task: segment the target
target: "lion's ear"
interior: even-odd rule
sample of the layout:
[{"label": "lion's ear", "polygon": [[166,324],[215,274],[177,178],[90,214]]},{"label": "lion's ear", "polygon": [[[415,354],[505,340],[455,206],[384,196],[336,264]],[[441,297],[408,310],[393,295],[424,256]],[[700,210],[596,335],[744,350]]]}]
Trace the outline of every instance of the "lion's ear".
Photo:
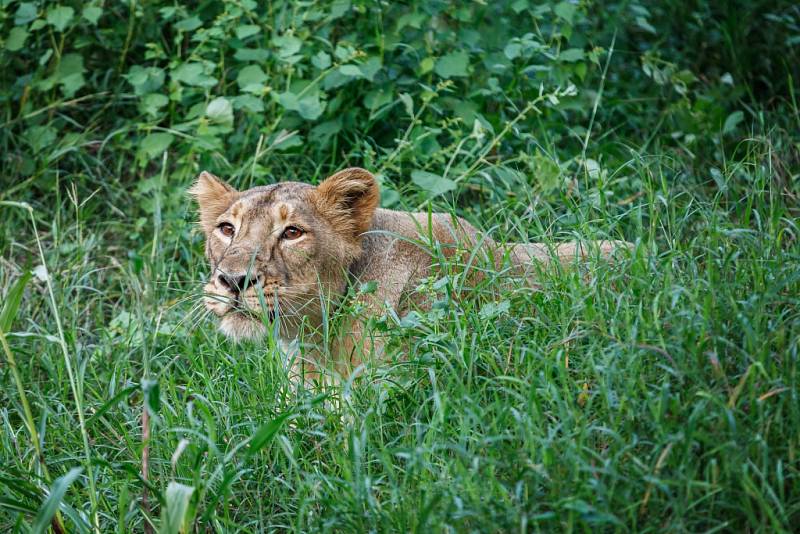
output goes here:
[{"label": "lion's ear", "polygon": [[202,171],[196,181],[187,192],[194,197],[198,204],[200,223],[204,230],[208,232],[212,230],[218,217],[227,210],[236,198],[237,192],[234,188],[220,180],[220,179],[208,172]]},{"label": "lion's ear", "polygon": [[321,212],[330,219],[335,228],[340,229],[356,237],[368,230],[371,226],[374,213],[379,203],[380,194],[378,185],[373,175],[369,172],[360,168],[349,168],[338,172],[324,180],[316,189],[317,205]]}]

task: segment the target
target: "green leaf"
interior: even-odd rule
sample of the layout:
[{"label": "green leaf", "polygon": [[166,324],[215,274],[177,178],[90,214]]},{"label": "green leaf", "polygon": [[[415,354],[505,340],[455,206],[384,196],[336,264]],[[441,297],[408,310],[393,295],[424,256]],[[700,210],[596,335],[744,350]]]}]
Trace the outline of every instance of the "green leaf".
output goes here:
[{"label": "green leaf", "polygon": [[455,190],[457,186],[454,181],[426,171],[417,170],[412,172],[411,179],[416,185],[428,193],[427,197],[432,198],[449,191]]},{"label": "green leaf", "polygon": [[258,34],[261,30],[260,26],[254,25],[243,25],[236,28],[235,32],[238,39],[243,40],[251,36]]},{"label": "green leaf", "polygon": [[97,25],[98,20],[102,14],[102,8],[97,6],[87,6],[83,8],[82,13],[83,18],[93,25]]},{"label": "green leaf", "polygon": [[726,135],[735,131],[737,127],[744,119],[744,115],[742,111],[735,111],[729,115],[726,119],[724,123],[723,130],[723,135]]},{"label": "green leaf", "polygon": [[349,77],[361,77],[362,75],[361,71],[358,66],[354,65],[343,65],[339,68],[339,72],[343,75]]},{"label": "green leaf", "polygon": [[141,384],[144,396],[146,406],[151,415],[158,415],[160,408],[160,388],[158,380],[144,379]]},{"label": "green leaf", "polygon": [[23,26],[36,19],[38,14],[36,4],[26,2],[21,4],[20,4],[15,14],[14,23],[17,26]]},{"label": "green leaf", "polygon": [[314,66],[320,70],[324,70],[331,66],[331,56],[323,51],[321,51],[312,57],[311,61]]},{"label": "green leaf", "polygon": [[165,74],[162,69],[155,67],[142,67],[138,65],[134,65],[130,69],[125,77],[129,83],[133,86],[135,94],[139,96],[154,92],[162,86],[165,80]]},{"label": "green leaf", "polygon": [[112,398],[107,401],[98,409],[94,411],[90,417],[86,419],[86,427],[89,428],[105,414],[109,410],[122,400],[138,390],[137,385],[131,385],[116,393]]},{"label": "green leaf", "polygon": [[467,76],[467,69],[469,62],[469,56],[467,52],[463,51],[458,51],[441,57],[436,61],[435,70],[436,74],[444,78],[459,77]]},{"label": "green leaf", "polygon": [[249,447],[246,454],[251,457],[270,442],[277,434],[280,429],[293,412],[286,412],[258,428],[250,439]]},{"label": "green leaf", "polygon": [[657,34],[656,28],[652,26],[646,18],[641,16],[634,19],[638,27],[652,34]]},{"label": "green leaf", "polygon": [[231,103],[226,97],[218,97],[211,101],[206,108],[206,115],[210,120],[213,123],[228,125],[232,125],[233,121],[233,108]]},{"label": "green leaf", "polygon": [[150,134],[144,138],[140,144],[139,153],[147,159],[152,159],[161,155],[170,145],[174,141],[174,136],[168,133],[162,132],[156,132]]},{"label": "green leaf", "polygon": [[285,35],[281,36],[277,36],[272,39],[272,43],[278,48],[278,54],[280,58],[285,60],[288,59],[295,54],[300,51],[302,45],[302,41],[292,35]]},{"label": "green leaf", "polygon": [[314,96],[302,99],[299,103],[298,113],[305,119],[313,121],[320,117],[324,111],[326,102],[320,101],[318,94]]},{"label": "green leaf", "polygon": [[204,64],[196,63],[184,63],[172,71],[172,76],[175,80],[190,86],[196,86],[208,88],[212,87],[218,83],[216,79],[205,74]]},{"label": "green leaf", "polygon": [[57,135],[56,130],[47,124],[42,126],[35,126],[30,128],[25,131],[24,137],[27,143],[35,153],[37,153],[50,146],[55,142]]},{"label": "green leaf", "polygon": [[303,138],[295,131],[288,131],[283,129],[268,138],[268,142],[267,144],[271,150],[283,151],[303,145]]},{"label": "green leaf", "polygon": [[262,100],[256,96],[250,95],[240,95],[233,98],[233,105],[236,110],[244,110],[255,113],[263,112],[265,108]]},{"label": "green leaf", "polygon": [[177,22],[174,26],[174,28],[180,31],[192,31],[202,26],[202,22],[200,18],[196,16],[193,16]]},{"label": "green leaf", "polygon": [[160,109],[164,107],[170,102],[166,95],[159,93],[151,93],[144,96],[141,101],[139,107],[142,112],[153,117],[158,115]]},{"label": "green leaf", "polygon": [[60,505],[68,489],[84,470],[80,466],[72,469],[65,475],[55,480],[48,496],[43,503],[38,512],[31,529],[31,532],[43,534],[47,532],[52,520]]},{"label": "green leaf", "polygon": [[334,20],[341,17],[350,9],[351,5],[350,0],[334,0],[331,6],[331,10],[330,19]]},{"label": "green leaf", "polygon": [[372,56],[359,66],[362,77],[370,81],[373,81],[375,76],[380,70],[382,67],[382,62],[380,58],[376,56]]},{"label": "green leaf", "polygon": [[510,302],[506,300],[498,302],[488,302],[482,306],[479,312],[479,316],[484,320],[490,320],[505,314],[510,310]]},{"label": "green leaf", "polygon": [[25,287],[33,275],[29,270],[26,270],[9,290],[4,299],[4,303],[0,312],[0,330],[6,333],[10,331],[14,319],[21,303]]},{"label": "green leaf", "polygon": [[72,7],[64,6],[58,6],[49,10],[46,18],[48,23],[52,25],[58,31],[63,32],[74,16],[74,10]]},{"label": "green leaf", "polygon": [[5,48],[10,51],[17,51],[23,48],[25,42],[29,34],[28,31],[23,28],[19,27],[15,27],[11,29],[11,30],[5,44]]},{"label": "green leaf", "polygon": [[281,106],[290,111],[296,111],[304,118],[308,120],[316,120],[322,113],[325,107],[325,103],[320,101],[318,94],[314,94],[298,99],[296,94],[287,91],[277,95],[277,101]]},{"label": "green leaf", "polygon": [[239,48],[234,55],[234,58],[240,61],[247,62],[257,62],[261,63],[266,61],[270,57],[270,53],[268,50],[260,48]]},{"label": "green leaf", "polygon": [[57,74],[58,82],[61,86],[63,92],[66,97],[70,98],[81,88],[85,85],[85,80],[82,73],[86,70],[84,66],[83,58],[80,54],[74,53],[66,54],[62,57],[58,67]]},{"label": "green leaf", "polygon": [[520,56],[522,51],[522,45],[519,43],[508,43],[504,49],[504,54],[510,61]]},{"label": "green leaf", "polygon": [[583,60],[585,58],[585,54],[583,50],[579,48],[570,48],[561,52],[558,57],[561,61],[570,62],[575,62]]},{"label": "green leaf", "polygon": [[555,14],[562,19],[565,20],[568,24],[572,24],[575,13],[576,13],[577,7],[576,5],[570,2],[566,1],[562,1],[553,8]]},{"label": "green leaf", "polygon": [[400,93],[399,98],[404,106],[405,110],[410,117],[414,117],[414,105],[412,97],[407,93]]},{"label": "green leaf", "polygon": [[183,534],[189,532],[190,527],[194,515],[194,511],[191,505],[191,498],[196,488],[188,486],[172,481],[169,484],[165,493],[165,506],[162,513],[162,519],[161,526],[159,530],[160,534]]},{"label": "green leaf", "polygon": [[253,93],[261,93],[265,90],[264,82],[266,82],[268,78],[262,69],[257,65],[250,65],[241,69],[237,77],[237,83],[242,91]]}]

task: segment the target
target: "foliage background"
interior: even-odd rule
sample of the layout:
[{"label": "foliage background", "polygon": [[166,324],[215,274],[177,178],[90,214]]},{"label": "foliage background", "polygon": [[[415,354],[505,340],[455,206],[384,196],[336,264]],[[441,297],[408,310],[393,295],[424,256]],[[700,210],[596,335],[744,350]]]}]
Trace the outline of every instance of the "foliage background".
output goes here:
[{"label": "foliage background", "polygon": [[[0,291],[8,310],[23,273],[41,264],[5,327],[10,347],[0,369],[0,528],[23,531],[50,522],[58,503],[68,530],[265,530],[614,530],[789,530],[800,521],[798,374],[798,244],[800,8],[791,1],[528,1],[490,2],[268,1],[171,3],[160,1],[66,3],[0,0]],[[500,291],[489,283],[467,304],[447,301],[427,315],[385,320],[384,327],[410,347],[405,359],[366,372],[363,382],[321,400],[287,383],[275,347],[228,345],[197,310],[202,245],[184,190],[201,169],[211,170],[241,188],[284,180],[316,181],[349,164],[377,172],[386,208],[452,210],[499,238],[519,241],[622,237],[638,244],[623,269],[543,273],[542,293]],[[152,414],[152,437],[142,442],[142,410]],[[145,450],[150,457],[150,481],[139,476]],[[30,431],[23,405],[29,401],[37,433]]]}]

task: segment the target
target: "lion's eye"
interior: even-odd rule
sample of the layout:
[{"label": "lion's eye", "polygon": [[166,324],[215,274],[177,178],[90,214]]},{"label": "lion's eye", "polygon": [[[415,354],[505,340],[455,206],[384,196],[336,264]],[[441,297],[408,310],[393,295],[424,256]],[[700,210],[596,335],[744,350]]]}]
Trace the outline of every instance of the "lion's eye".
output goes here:
[{"label": "lion's eye", "polygon": [[235,229],[233,225],[229,223],[222,223],[217,226],[222,234],[227,237],[231,237],[235,234]]},{"label": "lion's eye", "polygon": [[288,226],[290,227],[285,228],[282,235],[282,238],[288,240],[293,240],[297,239],[302,236],[304,232],[298,228],[293,226]]}]

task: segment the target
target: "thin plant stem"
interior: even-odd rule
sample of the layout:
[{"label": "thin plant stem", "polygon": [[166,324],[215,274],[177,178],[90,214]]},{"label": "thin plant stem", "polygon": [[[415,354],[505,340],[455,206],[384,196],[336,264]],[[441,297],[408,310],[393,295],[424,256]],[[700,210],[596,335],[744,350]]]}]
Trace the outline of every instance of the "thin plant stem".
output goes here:
[{"label": "thin plant stem", "polygon": [[63,355],[72,393],[76,406],[83,443],[89,487],[89,495],[91,506],[91,520],[95,533],[100,533],[98,513],[98,503],[89,443],[84,414],[81,389],[75,375],[65,337],[60,316],[55,298],[55,294],[47,267],[43,247],[39,235],[32,207],[28,203],[10,202],[2,202],[1,204],[25,209],[29,212],[41,262],[45,269],[45,281],[48,291],[49,301],[57,327],[59,344]]}]

